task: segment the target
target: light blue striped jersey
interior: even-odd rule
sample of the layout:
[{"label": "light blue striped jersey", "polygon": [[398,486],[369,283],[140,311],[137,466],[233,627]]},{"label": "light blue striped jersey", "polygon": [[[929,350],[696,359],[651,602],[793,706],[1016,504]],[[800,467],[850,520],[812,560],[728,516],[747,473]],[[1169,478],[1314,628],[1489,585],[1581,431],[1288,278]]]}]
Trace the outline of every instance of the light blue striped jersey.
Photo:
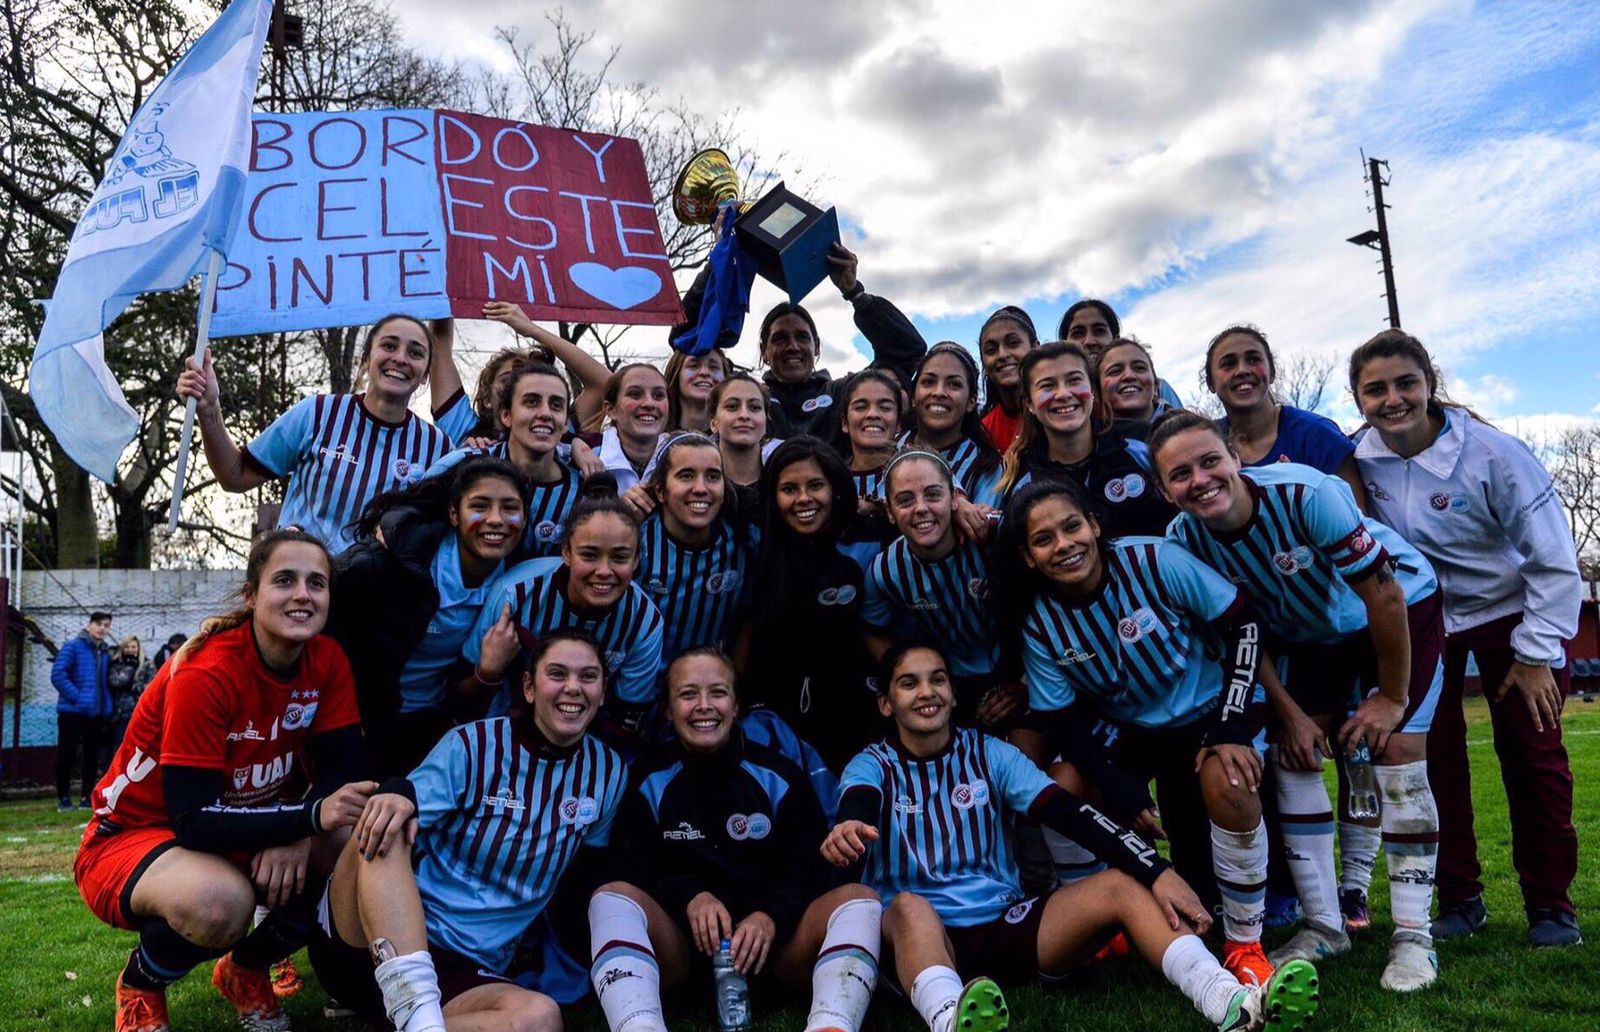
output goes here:
[{"label": "light blue striped jersey", "polygon": [[[525,638],[535,640],[558,628],[576,627],[593,634],[603,650],[609,675],[608,692],[624,702],[638,704],[655,698],[655,678],[661,663],[663,625],[661,615],[636,581],[631,581],[618,602],[604,611],[581,610],[571,604],[567,594],[569,570],[559,557],[528,560],[507,570],[494,582],[479,619],[464,646],[464,657],[475,666],[481,657],[481,638],[498,620],[503,606],[510,605],[513,619]],[[503,707],[510,697],[503,692],[496,707]],[[512,677],[513,686],[521,680]]]},{"label": "light blue striped jersey", "polygon": [[621,757],[590,735],[566,750],[530,738],[528,732],[502,717],[474,722],[450,730],[408,778],[416,793],[419,827],[413,858],[429,942],[458,953],[497,973],[506,974],[522,936],[545,909],[580,846],[605,846],[625,787],[626,769]]},{"label": "light blue striped jersey", "polygon": [[400,712],[404,713],[444,707],[449,677],[462,656],[464,644],[479,620],[484,602],[490,598],[494,580],[502,570],[498,568],[475,588],[468,588],[462,583],[458,534],[449,533],[442,540],[431,566],[432,579],[439,596],[439,604],[422,638],[407,659],[399,675]]},{"label": "light blue striped jersey", "polygon": [[363,394],[319,394],[302,399],[274,421],[244,449],[246,462],[273,478],[290,477],[277,526],[296,526],[322,539],[335,555],[354,543],[352,525],[371,498],[387,490],[409,486],[420,480],[424,471],[449,449],[444,432],[410,412],[396,425],[380,421],[362,406]]},{"label": "light blue striped jersey", "polygon": [[868,626],[895,636],[897,625],[909,628],[926,641],[940,645],[951,667],[951,674],[962,677],[990,677],[998,663],[998,643],[986,603],[989,576],[986,554],[980,545],[962,540],[948,556],[931,562],[916,557],[905,537],[897,538],[873,560],[866,572],[862,617]]},{"label": "light blue striped jersey", "polygon": [[441,407],[433,412],[433,424],[446,434],[452,448],[460,448],[463,441],[474,433],[481,421],[473,406],[472,401],[462,388]]},{"label": "light blue striped jersey", "polygon": [[664,624],[661,658],[661,670],[684,650],[705,644],[728,648],[735,628],[734,616],[750,596],[750,572],[754,566],[751,540],[729,521],[720,517],[713,522],[710,543],[694,549],[680,544],[669,536],[659,509],[646,518],[641,528],[641,557],[635,583],[644,590],[659,611]]},{"label": "light blue striped jersey", "polygon": [[1106,545],[1103,581],[1093,596],[1080,602],[1068,602],[1049,589],[1038,594],[1022,630],[1030,706],[1035,712],[1065,709],[1083,696],[1093,701],[1101,715],[1117,722],[1148,727],[1183,726],[1201,718],[1219,703],[1225,679],[1221,666],[1223,641],[1211,625],[1243,607],[1238,589],[1175,542],[1149,537],[1122,537]]},{"label": "light blue striped jersey", "polygon": [[[1003,473],[1003,465],[999,463],[986,473],[979,473],[976,468],[980,453],[978,446],[971,438],[964,437],[952,446],[937,450],[950,468],[953,482],[973,503],[999,508],[1003,500],[1000,484]],[[912,444],[912,434],[902,434],[897,443],[902,449]]]},{"label": "light blue striped jersey", "polygon": [[878,792],[882,800],[877,841],[869,845],[862,880],[880,894],[886,905],[897,893],[910,892],[927,899],[947,926],[965,927],[989,922],[1024,898],[1016,866],[1008,851],[1004,827],[1006,810],[1024,813],[1055,783],[1014,746],[969,728],[953,728],[950,746],[926,760],[914,758],[887,739],[869,747],[848,762],[841,780],[841,795],[861,786]]},{"label": "light blue striped jersey", "polygon": [[1268,633],[1287,641],[1333,643],[1367,627],[1366,607],[1349,583],[1375,573],[1379,563],[1391,562],[1409,605],[1426,597],[1436,589],[1435,575],[1425,558],[1390,528],[1361,514],[1344,480],[1296,463],[1276,463],[1240,471],[1254,508],[1247,524],[1235,533],[1214,532],[1186,512],[1172,521],[1167,534],[1244,589]]},{"label": "light blue striped jersey", "polygon": [[[532,482],[524,539],[517,558],[551,557],[560,555],[559,537],[562,525],[580,497],[582,475],[569,464],[557,459],[558,477],[554,482]],[[507,443],[502,441],[486,448],[456,450],[445,455],[426,470],[425,479],[445,475],[469,458],[484,456],[509,460]]]}]

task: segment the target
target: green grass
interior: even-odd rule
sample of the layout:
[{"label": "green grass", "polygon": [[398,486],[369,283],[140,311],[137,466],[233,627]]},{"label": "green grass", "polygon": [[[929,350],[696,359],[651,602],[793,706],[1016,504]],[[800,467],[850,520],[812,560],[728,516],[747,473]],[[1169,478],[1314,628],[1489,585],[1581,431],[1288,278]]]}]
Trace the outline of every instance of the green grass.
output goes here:
[{"label": "green grass", "polygon": [[[1434,989],[1403,998],[1376,987],[1386,955],[1387,907],[1381,873],[1375,885],[1374,911],[1380,919],[1352,952],[1324,970],[1321,1027],[1382,1032],[1600,1030],[1600,946],[1537,952],[1526,947],[1520,899],[1510,861],[1509,828],[1484,708],[1476,702],[1469,711],[1477,823],[1491,918],[1489,929],[1465,942],[1441,947],[1442,978]],[[87,913],[70,878],[71,861],[84,823],[76,814],[56,814],[52,802],[0,804],[0,1030],[87,1032],[111,1028],[114,980],[134,937],[106,927]],[[1208,1026],[1156,973],[1123,962],[1092,970],[1058,991],[1018,990],[1010,994],[1016,1027],[1027,1030],[1127,1029],[1200,1030]],[[1592,937],[1600,937],[1600,796],[1592,787],[1600,780],[1600,705],[1573,701],[1565,727],[1576,780],[1581,860],[1573,895]],[[181,1030],[233,1029],[232,1013],[210,987],[208,967],[192,974],[170,991],[171,1013]],[[301,1031],[359,1027],[322,1018],[322,998],[301,955],[309,987],[288,1003],[288,1011]],[[879,998],[869,1018],[868,1029],[919,1032],[923,1027],[908,1006]],[[792,1007],[764,1014],[756,1032],[801,1028],[804,1010]],[[567,1024],[578,1032],[604,1032],[598,1012],[590,1006],[573,1012]],[[674,1028],[709,1032],[703,1013],[674,1020]]]}]

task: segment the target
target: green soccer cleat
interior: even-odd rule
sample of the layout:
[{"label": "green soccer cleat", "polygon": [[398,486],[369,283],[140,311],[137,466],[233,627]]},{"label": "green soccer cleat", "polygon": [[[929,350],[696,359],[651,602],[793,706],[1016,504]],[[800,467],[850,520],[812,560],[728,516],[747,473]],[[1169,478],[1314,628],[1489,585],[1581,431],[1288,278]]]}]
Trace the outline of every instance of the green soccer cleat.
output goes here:
[{"label": "green soccer cleat", "polygon": [[1305,960],[1290,960],[1278,968],[1265,986],[1246,986],[1236,994],[1223,1021],[1218,1026],[1219,1032],[1305,1032],[1313,1023],[1320,1001],[1319,978],[1313,965]]},{"label": "green soccer cleat", "polygon": [[1009,1025],[1009,1009],[1000,988],[991,978],[979,977],[966,983],[958,1000],[955,1027],[957,1032],[1005,1032]]}]

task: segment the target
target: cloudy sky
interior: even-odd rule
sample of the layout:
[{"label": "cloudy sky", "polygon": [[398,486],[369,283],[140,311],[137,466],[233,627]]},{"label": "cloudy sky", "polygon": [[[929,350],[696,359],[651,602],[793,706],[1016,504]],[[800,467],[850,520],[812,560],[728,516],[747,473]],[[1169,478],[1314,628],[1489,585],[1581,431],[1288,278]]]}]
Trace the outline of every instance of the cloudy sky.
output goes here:
[{"label": "cloudy sky", "polygon": [[[566,7],[573,24],[620,51],[612,73],[655,85],[713,117],[734,108],[763,153],[789,153],[795,167],[776,171],[818,179],[814,200],[838,206],[868,289],[894,299],[933,338],[973,343],[984,315],[1000,303],[1023,304],[1047,338],[1067,303],[1088,293],[1114,302],[1127,329],[1153,346],[1160,373],[1192,397],[1206,339],[1229,321],[1257,322],[1279,349],[1343,355],[1386,323],[1376,254],[1344,241],[1372,224],[1360,150],[1390,162],[1390,221],[1403,323],[1443,360],[1453,393],[1500,420],[1530,429],[1597,412],[1600,384],[1600,20],[1589,3],[1351,2],[1037,2],[778,0],[581,0]],[[516,26],[529,41],[549,32],[537,4],[462,0],[446,15],[433,0],[393,0],[414,45],[442,56],[496,64],[493,26]],[[861,363],[847,308],[824,286],[808,301],[823,328],[826,364],[838,372]],[[779,296],[764,283],[752,306],[761,312]],[[634,347],[651,348],[665,335],[646,329]]]}]

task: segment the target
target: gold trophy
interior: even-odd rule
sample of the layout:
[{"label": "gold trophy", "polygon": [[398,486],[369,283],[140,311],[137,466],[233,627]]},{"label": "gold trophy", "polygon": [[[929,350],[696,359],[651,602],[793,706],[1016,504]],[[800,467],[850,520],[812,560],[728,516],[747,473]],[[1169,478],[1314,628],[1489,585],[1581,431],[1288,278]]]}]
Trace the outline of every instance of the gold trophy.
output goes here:
[{"label": "gold trophy", "polygon": [[682,225],[711,225],[723,205],[736,205],[734,232],[739,248],[755,261],[760,274],[786,291],[796,304],[829,274],[827,258],[831,245],[839,240],[837,213],[832,207],[824,211],[788,191],[781,181],[758,200],[740,200],[740,182],[731,158],[722,149],[710,148],[694,154],[677,176],[672,193],[674,214]]}]

